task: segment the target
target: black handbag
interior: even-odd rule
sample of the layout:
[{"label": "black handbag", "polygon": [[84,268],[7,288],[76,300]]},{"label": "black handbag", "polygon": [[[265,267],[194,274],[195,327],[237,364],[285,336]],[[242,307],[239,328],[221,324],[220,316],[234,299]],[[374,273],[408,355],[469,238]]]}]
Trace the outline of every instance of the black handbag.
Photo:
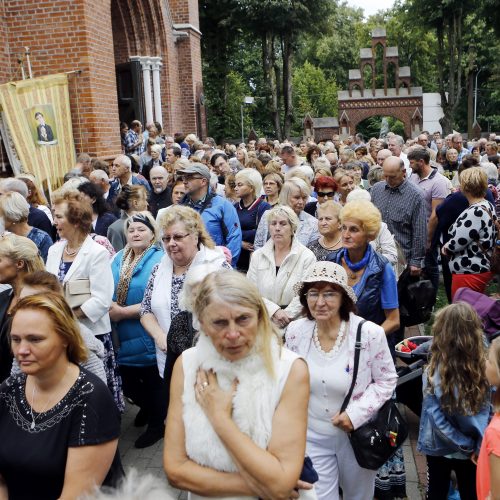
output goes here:
[{"label": "black handbag", "polygon": [[[402,445],[408,435],[408,425],[400,413],[394,400],[390,399],[380,408],[375,418],[351,432],[349,438],[357,461],[360,467],[373,470],[379,469]],[[346,410],[354,389],[358,372],[361,347],[361,331],[364,320],[359,323],[356,338],[352,384],[340,410],[339,415]]]}]

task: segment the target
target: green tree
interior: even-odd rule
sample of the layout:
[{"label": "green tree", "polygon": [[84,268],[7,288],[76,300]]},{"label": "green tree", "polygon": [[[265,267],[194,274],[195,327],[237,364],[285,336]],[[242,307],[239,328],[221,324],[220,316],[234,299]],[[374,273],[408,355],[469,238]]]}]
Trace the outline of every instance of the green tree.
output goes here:
[{"label": "green tree", "polygon": [[295,57],[297,64],[302,66],[307,60],[313,65],[323,70],[326,76],[334,78],[340,88],[347,88],[348,80],[348,69],[358,67],[360,43],[359,34],[363,29],[363,16],[362,9],[350,7],[345,3],[336,6],[332,5],[323,25],[323,29],[301,34],[300,42]]},{"label": "green tree", "polygon": [[[337,97],[338,88],[334,79],[326,77],[323,70],[314,66],[307,61],[301,66],[295,68],[293,77],[295,121],[296,125],[301,124],[304,117],[308,113],[314,117],[328,117],[336,116],[338,104]],[[294,131],[299,131],[297,127]]]},{"label": "green tree", "polygon": [[[238,18],[242,28],[260,36],[262,43],[262,64],[264,77],[265,93],[275,129],[275,134],[280,138],[289,136],[291,131],[294,116],[293,107],[292,64],[299,37],[302,32],[317,30],[323,23],[329,10],[334,5],[331,0],[247,0],[239,3],[240,14]],[[283,125],[281,121],[281,104],[283,108]]]},{"label": "green tree", "polygon": [[234,27],[233,18],[236,6],[236,0],[200,0],[199,4],[200,22],[200,27],[203,34],[201,41],[202,57],[202,65],[204,81],[204,89],[207,105],[207,117],[209,133],[219,141],[224,137],[226,118],[227,91],[226,78],[230,69],[229,64],[235,51],[238,32]]},{"label": "green tree", "polygon": [[463,35],[466,15],[476,6],[466,0],[409,0],[409,14],[420,20],[423,25],[435,33],[437,41],[436,59],[438,74],[438,86],[444,115],[440,122],[445,133],[450,133],[455,125],[455,118],[464,90],[464,61],[465,51]]}]

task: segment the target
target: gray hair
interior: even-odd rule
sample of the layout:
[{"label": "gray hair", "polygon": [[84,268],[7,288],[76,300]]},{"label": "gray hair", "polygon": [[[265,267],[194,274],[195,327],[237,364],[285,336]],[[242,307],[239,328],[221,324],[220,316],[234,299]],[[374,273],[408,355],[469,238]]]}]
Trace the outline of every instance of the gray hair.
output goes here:
[{"label": "gray hair", "polygon": [[289,206],[285,205],[277,205],[266,212],[266,216],[268,224],[269,225],[272,220],[278,217],[282,217],[288,220],[292,230],[292,235],[295,235],[299,226],[300,222],[299,218],[295,213]]},{"label": "gray hair", "polygon": [[395,134],[392,138],[395,139],[399,146],[403,146],[404,144],[404,140],[402,136],[398,135]]},{"label": "gray hair", "polygon": [[160,154],[162,152],[163,146],[159,144],[155,144],[151,146],[151,151],[154,151]]},{"label": "gray hair", "polygon": [[105,171],[98,169],[99,170],[95,170],[90,173],[90,177],[96,178],[102,181],[109,181],[109,177],[107,173]]},{"label": "gray hair", "polygon": [[240,181],[245,183],[251,187],[253,191],[255,197],[259,197],[261,193],[262,189],[262,177],[258,171],[251,168],[245,168],[236,173],[235,178],[235,182]]},{"label": "gray hair", "polygon": [[363,189],[355,189],[349,193],[348,194],[346,199],[346,203],[348,203],[357,200],[364,200],[371,201],[371,196],[369,192]]},{"label": "gray hair", "polygon": [[131,162],[130,158],[125,155],[121,154],[116,157],[115,160],[116,161],[127,168],[130,172],[132,166],[132,162]]},{"label": "gray hair", "polygon": [[60,187],[58,191],[63,192],[65,192],[73,190],[77,190],[80,185],[89,182],[87,178],[80,176],[76,177],[73,177],[66,181],[61,188]]},{"label": "gray hair", "polygon": [[0,197],[0,210],[6,220],[10,222],[25,222],[28,218],[30,205],[26,200],[19,192],[11,191]]},{"label": "gray hair", "polygon": [[301,194],[305,196],[309,197],[311,193],[311,188],[306,183],[306,182],[299,178],[291,178],[284,183],[279,196],[279,202],[283,205],[288,205],[288,200],[293,189],[298,188]]},{"label": "gray hair", "polygon": [[16,192],[20,194],[25,198],[27,198],[29,191],[26,183],[19,179],[13,178],[8,178],[0,181],[0,187],[3,191],[8,192]]},{"label": "gray hair", "polygon": [[[296,177],[297,172],[298,173],[302,173],[309,181],[309,183],[312,183],[314,179],[314,171],[310,166],[306,165],[299,165],[301,166],[294,167],[289,170],[285,175],[285,180],[289,180],[292,178]],[[326,165],[330,166],[329,161]]]},{"label": "gray hair", "polygon": [[485,172],[487,174],[488,180],[493,180],[498,181],[498,170],[495,164],[494,164],[490,162],[483,162],[479,164],[481,165],[480,166]]},{"label": "gray hair", "polygon": [[[331,169],[331,165],[328,159],[325,156],[317,158],[313,163],[314,172],[315,171],[321,168],[321,169],[325,169],[326,168],[330,170]],[[336,157],[336,152],[335,155]]]}]

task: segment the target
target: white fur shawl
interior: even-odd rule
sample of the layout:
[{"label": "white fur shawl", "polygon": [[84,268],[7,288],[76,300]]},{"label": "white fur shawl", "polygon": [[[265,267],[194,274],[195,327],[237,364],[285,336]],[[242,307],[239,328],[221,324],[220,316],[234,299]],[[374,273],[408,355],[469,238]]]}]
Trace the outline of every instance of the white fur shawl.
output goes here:
[{"label": "white fur shawl", "polygon": [[186,450],[189,457],[198,464],[226,472],[236,472],[237,469],[226,449],[213,429],[203,410],[196,401],[194,388],[197,370],[201,366],[204,370],[212,369],[216,372],[219,385],[224,390],[229,390],[234,379],[238,378],[239,383],[233,401],[233,420],[241,431],[246,434],[262,449],[266,449],[271,437],[273,417],[292,364],[298,356],[279,346],[277,341],[272,343],[272,353],[275,363],[276,375],[274,379],[269,375],[259,354],[253,353],[238,362],[230,362],[218,354],[210,339],[202,332],[196,346],[183,353],[184,386],[183,401],[183,417],[186,439]]}]

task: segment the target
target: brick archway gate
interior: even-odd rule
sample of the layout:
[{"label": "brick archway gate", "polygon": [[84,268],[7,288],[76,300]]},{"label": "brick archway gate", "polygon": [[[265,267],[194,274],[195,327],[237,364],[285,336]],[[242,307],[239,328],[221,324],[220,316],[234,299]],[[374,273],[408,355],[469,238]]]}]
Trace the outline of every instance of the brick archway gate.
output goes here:
[{"label": "brick archway gate", "polygon": [[391,116],[401,121],[404,125],[404,129],[406,137],[412,137],[418,134],[422,129],[422,96],[417,96],[413,97],[365,99],[359,98],[346,99],[342,101],[339,100],[340,128],[341,133],[347,135],[355,133],[358,124],[368,118],[375,116]]},{"label": "brick archway gate", "polygon": [[[356,126],[365,119],[374,116],[392,116],[403,122],[406,137],[413,137],[419,134],[423,126],[423,100],[422,87],[411,87],[411,74],[409,66],[399,67],[398,47],[388,47],[385,29],[377,28],[372,31],[372,48],[360,48],[360,69],[349,69],[349,83],[348,90],[338,92],[339,120],[339,131],[342,137],[356,133]],[[382,51],[382,62],[383,73],[379,79],[383,81],[383,88],[376,88],[377,74],[377,50],[380,46]]]}]

